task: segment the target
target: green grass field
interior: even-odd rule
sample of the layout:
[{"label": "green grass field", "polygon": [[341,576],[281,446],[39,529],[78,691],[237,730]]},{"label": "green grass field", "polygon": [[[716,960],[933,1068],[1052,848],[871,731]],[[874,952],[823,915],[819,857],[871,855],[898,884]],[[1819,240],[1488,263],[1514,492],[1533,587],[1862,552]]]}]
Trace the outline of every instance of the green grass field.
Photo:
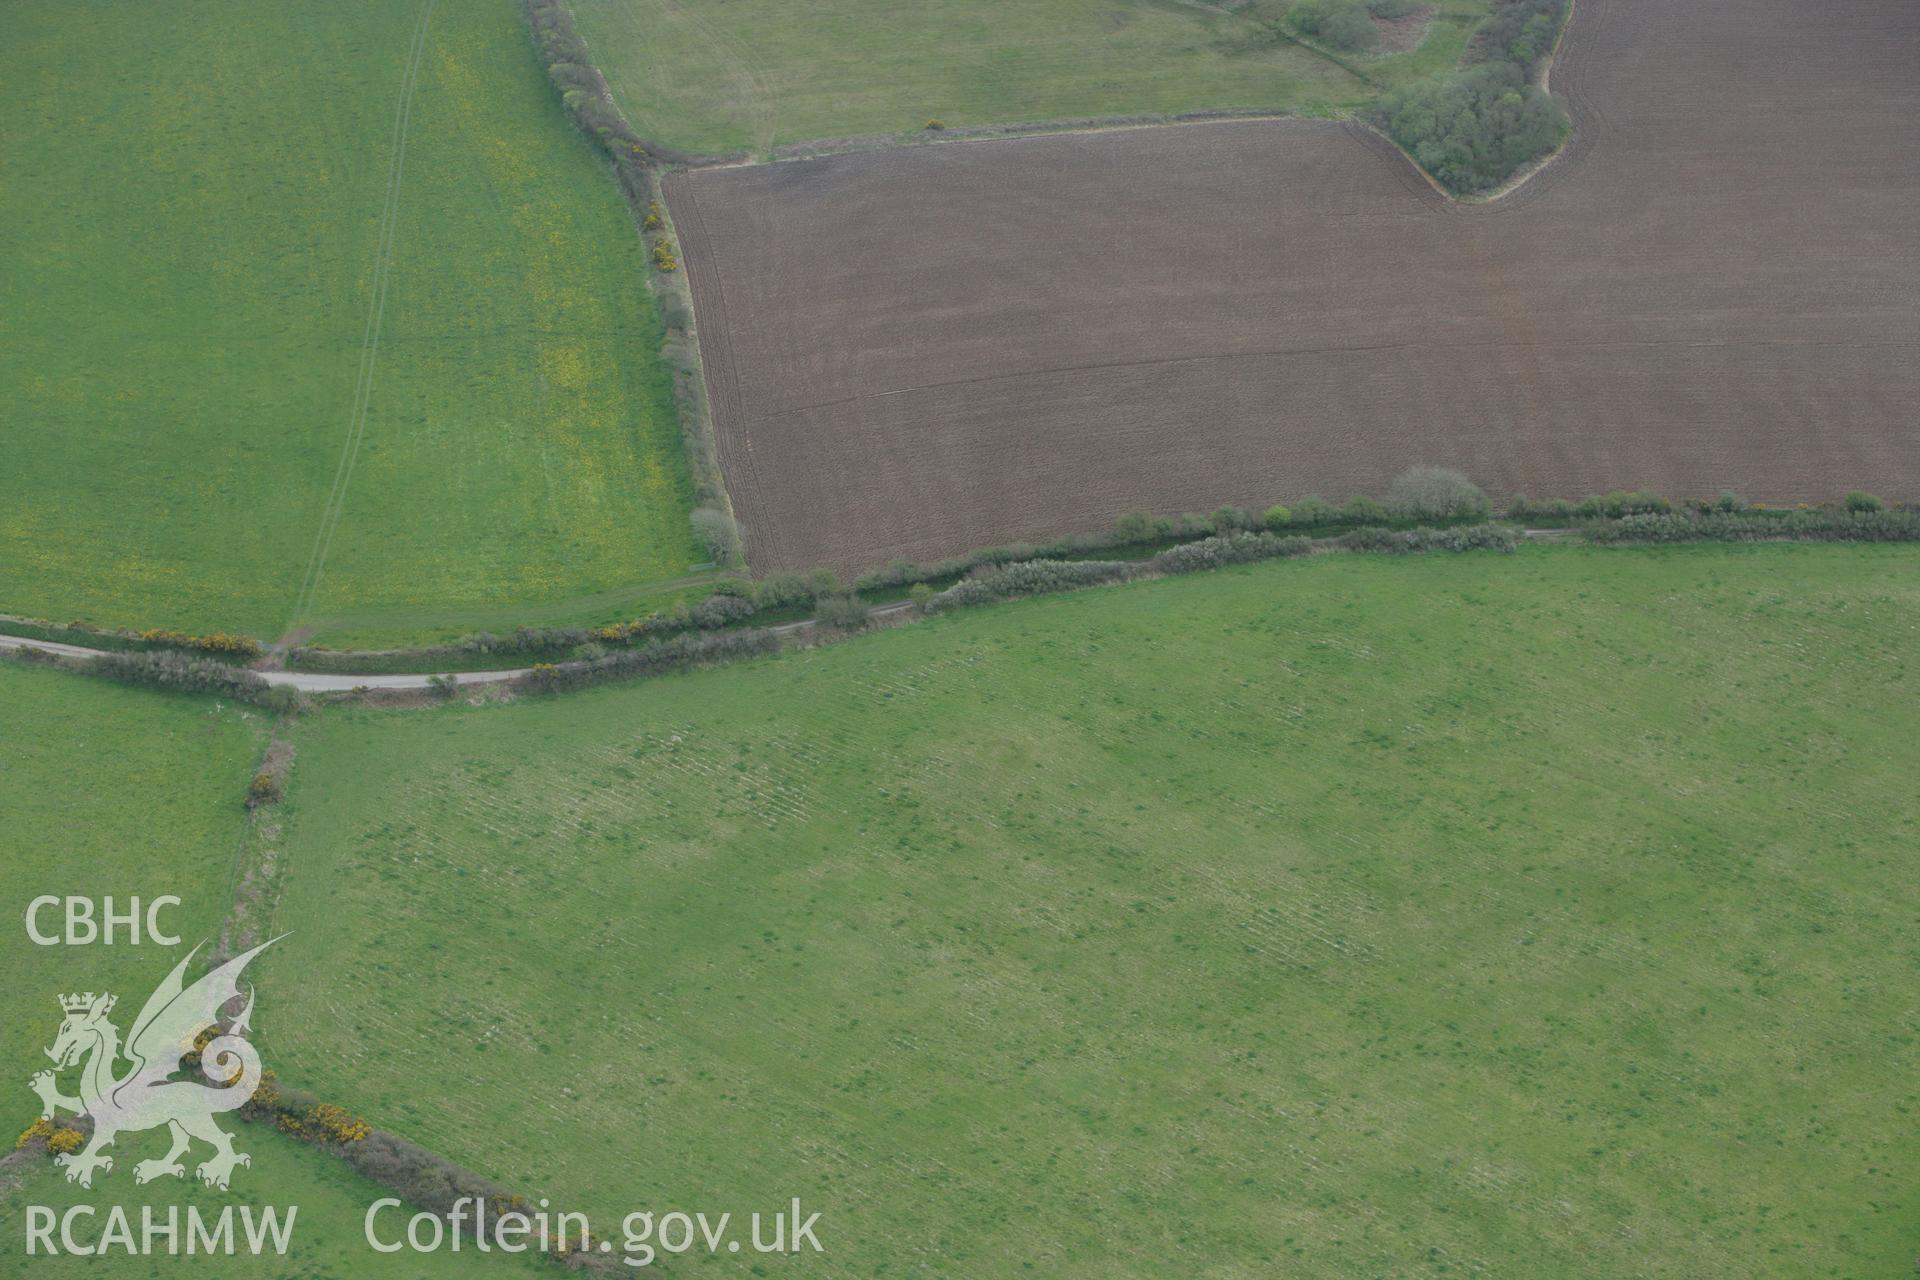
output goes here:
[{"label": "green grass field", "polygon": [[419,712],[331,711],[300,729],[280,919],[296,936],[266,963],[271,1057],[293,1079],[507,1183],[613,1220],[632,1207],[751,1211],[799,1197],[824,1214],[810,1275],[966,1274],[980,1276],[1897,1275],[1911,1267],[1920,1212],[1920,1025],[1914,705],[1920,558],[1912,548],[1771,546],[1624,552],[1533,546],[1512,557],[1322,557],[995,607],[752,665],[536,702]]},{"label": "green grass field", "polygon": [[[39,1101],[25,1086],[31,1073],[48,1065],[41,1051],[53,1042],[63,1015],[55,1000],[61,992],[108,989],[121,996],[128,1019],[179,958],[171,949],[149,945],[39,946],[29,940],[23,921],[30,900],[41,895],[129,898],[173,894],[183,903],[161,917],[189,945],[216,934],[231,898],[233,869],[244,824],[243,796],[265,748],[267,723],[257,712],[203,699],[131,689],[0,660],[0,897],[13,917],[0,932],[0,966],[10,979],[0,986],[0,1024],[7,1028],[0,1063],[0,1121],[8,1141],[39,1114]],[[50,909],[39,919],[43,931],[60,931],[60,912]]]},{"label": "green grass field", "polygon": [[[55,998],[66,991],[111,989],[123,1000],[115,1020],[124,1032],[145,997],[192,944],[215,934],[232,898],[232,871],[244,820],[240,797],[266,743],[259,715],[191,697],[151,693],[4,660],[0,665],[0,896],[21,914],[38,894],[130,897],[175,894],[184,901],[162,919],[183,936],[181,947],[32,945],[18,919],[0,934],[0,1018],[7,1030],[1,1064],[5,1153],[40,1108],[25,1082],[48,1063],[40,1051],[54,1040],[62,1015]],[[538,1264],[481,1266],[473,1254],[391,1257],[365,1247],[360,1220],[371,1202],[385,1193],[330,1156],[284,1137],[265,1124],[230,1125],[239,1148],[254,1157],[225,1193],[191,1180],[135,1186],[132,1164],[165,1151],[165,1134],[130,1135],[115,1146],[116,1168],[90,1190],[67,1184],[53,1164],[39,1160],[0,1174],[0,1273],[24,1266],[34,1275],[255,1277],[264,1273],[257,1259],[237,1258],[25,1258],[25,1206],[125,1205],[138,1223],[138,1205],[193,1204],[213,1216],[225,1205],[300,1206],[283,1276],[324,1277],[524,1274]],[[262,1017],[278,1013],[276,993],[262,992]],[[58,912],[47,912],[40,925],[58,931]],[[79,1229],[83,1239],[103,1229],[97,1220]],[[404,1217],[388,1214],[381,1227],[402,1226]]]},{"label": "green grass field", "polygon": [[11,6],[0,62],[0,217],[11,233],[0,240],[0,446],[0,612],[103,624],[240,630],[271,639],[294,625],[367,644],[459,633],[468,617],[502,609],[592,612],[603,595],[678,578],[701,558],[686,519],[690,496],[642,244],[600,158],[568,124],[536,61],[514,0],[438,3],[416,49],[420,0],[261,8],[228,0],[75,6],[37,1]]},{"label": "green grass field", "polygon": [[[951,127],[1233,108],[1331,112],[1372,99],[1378,85],[1307,49],[1259,36],[1260,24],[1285,12],[1284,2],[1260,0],[1231,12],[1176,0],[1059,0],[1040,6],[1004,0],[939,0],[907,6],[876,0],[833,0],[799,7],[779,0],[730,0],[720,6],[683,0],[575,0],[575,15],[624,111],[641,133],[692,151],[766,153],[779,144],[845,136],[905,133],[936,119]],[[1377,83],[1393,83],[1456,60],[1469,26],[1487,11],[1487,0],[1442,0],[1431,39],[1415,54],[1354,60]]]},{"label": "green grass field", "polygon": [[[232,1189],[224,1193],[189,1179],[136,1186],[122,1167],[90,1190],[68,1184],[49,1161],[0,1175],[0,1237],[11,1265],[32,1276],[141,1277],[222,1280],[270,1276],[315,1280],[435,1280],[439,1277],[562,1275],[552,1264],[495,1253],[483,1256],[468,1248],[460,1252],[381,1254],[365,1245],[362,1219],[370,1204],[387,1193],[330,1155],[285,1137],[266,1125],[234,1125],[235,1147],[251,1155],[254,1163],[236,1173]],[[101,1216],[76,1222],[76,1234],[83,1243],[99,1239],[110,1203],[124,1206],[137,1233],[141,1206],[152,1205],[159,1215],[178,1205],[183,1223],[189,1204],[212,1221],[227,1207],[276,1208],[296,1207],[290,1246],[284,1258],[273,1255],[131,1257],[118,1250],[99,1258],[24,1256],[27,1205],[42,1205],[60,1214],[76,1203],[96,1206]],[[377,1220],[384,1242],[404,1230],[404,1213],[389,1210]],[[140,1157],[164,1152],[165,1138],[138,1138]]]}]

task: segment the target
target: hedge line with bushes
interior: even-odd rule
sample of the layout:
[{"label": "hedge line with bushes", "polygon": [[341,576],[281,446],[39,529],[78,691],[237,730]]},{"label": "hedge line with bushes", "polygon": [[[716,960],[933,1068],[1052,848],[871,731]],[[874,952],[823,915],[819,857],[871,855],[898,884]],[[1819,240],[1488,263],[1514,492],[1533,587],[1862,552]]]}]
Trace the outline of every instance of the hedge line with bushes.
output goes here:
[{"label": "hedge line with bushes", "polygon": [[[522,0],[536,52],[570,119],[605,151],[658,272],[664,276],[679,272],[680,262],[667,225],[667,213],[656,197],[652,171],[661,164],[687,161],[694,157],[639,136],[620,114],[607,83],[578,32],[566,0]],[[744,563],[739,529],[728,511],[715,451],[697,388],[683,367],[676,378],[676,403],[698,503],[689,516],[693,530],[715,565],[733,567]],[[686,342],[690,318],[676,297],[661,289],[662,315],[671,336]]]},{"label": "hedge line with bushes", "polygon": [[217,631],[202,635],[166,628],[135,630],[97,628],[77,619],[62,626],[40,619],[0,616],[0,632],[60,643],[115,650],[185,650],[244,662],[258,657],[265,651],[259,641],[252,637]]},{"label": "hedge line with bushes", "polygon": [[[1518,536],[1468,524],[1487,520],[1494,510],[1486,495],[1456,470],[1417,466],[1397,476],[1384,501],[1359,496],[1337,507],[1313,495],[1257,514],[1227,505],[1208,515],[1157,516],[1131,512],[1106,533],[1070,535],[1048,543],[991,547],[930,564],[898,560],[859,577],[850,588],[830,571],[773,574],[757,582],[724,578],[706,600],[599,627],[523,627],[503,636],[479,632],[450,645],[374,654],[301,648],[289,655],[297,668],[353,674],[388,659],[389,670],[457,669],[475,655],[536,661],[553,670],[608,662],[610,648],[638,649],[640,669],[665,658],[652,649],[675,636],[693,637],[704,646],[708,633],[812,613],[842,630],[865,625],[865,605],[857,596],[909,588],[916,603],[932,611],[1021,594],[1042,575],[1068,586],[1119,579],[1134,571],[1172,573],[1303,551],[1311,545],[1303,534],[1343,530],[1360,535],[1334,542],[1348,549],[1399,551],[1438,549],[1470,532],[1472,543],[1448,549],[1511,549]],[[1834,507],[1771,511],[1730,492],[1677,504],[1649,490],[1622,490],[1575,500],[1513,497],[1502,516],[1511,521],[1582,528],[1598,542],[1741,539],[1904,540],[1914,514],[1900,508],[1884,521],[1847,522],[1836,515],[1871,515],[1887,509],[1879,498],[1855,489]],[[101,674],[160,687],[199,689],[274,705],[292,696],[282,690],[262,695],[257,676],[201,658],[218,670],[193,666],[191,654],[119,654],[124,660]],[[1744,517],[1747,523],[1638,525],[1612,531],[1601,526],[1635,517],[1685,514]],[[1143,560],[1096,559],[1098,552],[1159,546],[1158,554]],[[116,633],[126,641],[173,633]],[[1386,521],[1404,522],[1398,531],[1383,527]]]},{"label": "hedge line with bushes", "polygon": [[1169,548],[1148,561],[1148,569],[1165,574],[1181,574],[1267,559],[1304,555],[1312,551],[1312,540],[1302,536],[1282,536],[1269,532],[1236,531]]},{"label": "hedge line with bushes", "polygon": [[934,613],[998,601],[1124,580],[1139,572],[1135,562],[1090,560],[1028,560],[986,568],[924,601],[922,611]]},{"label": "hedge line with bushes", "polygon": [[1396,530],[1376,527],[1354,530],[1337,539],[1335,544],[1345,550],[1403,554],[1436,551],[1460,552],[1486,550],[1511,553],[1521,541],[1520,531],[1510,526],[1486,524],[1462,528]]},{"label": "hedge line with bushes", "polygon": [[683,634],[642,648],[556,664],[539,664],[512,682],[512,687],[526,692],[549,693],[581,688],[604,681],[652,675],[714,663],[732,661],[777,651],[781,643],[778,633],[763,628],[742,630]]},{"label": "hedge line with bushes", "polygon": [[216,694],[278,710],[292,710],[304,701],[298,690],[270,684],[258,674],[211,658],[172,651],[106,653],[85,661],[80,668],[88,673],[124,683],[168,690]]},{"label": "hedge line with bushes", "polygon": [[1778,511],[1688,512],[1631,515],[1584,528],[1585,538],[1599,545],[1655,544],[1711,541],[1726,542],[1797,540],[1859,543],[1920,541],[1920,512],[1912,509],[1799,509]]},{"label": "hedge line with bushes", "polygon": [[[1197,572],[1237,564],[1310,554],[1315,541],[1301,536],[1282,536],[1269,531],[1239,530],[1172,547],[1145,561],[1065,561],[1033,560],[982,569],[944,591],[917,598],[923,612],[935,614],[959,608],[1146,577]],[[1483,525],[1461,528],[1422,528],[1398,530],[1377,527],[1354,530],[1330,541],[1332,546],[1346,550],[1404,553],[1426,551],[1513,550],[1521,538],[1518,531],[1505,525]]]},{"label": "hedge line with bushes", "polygon": [[[361,1117],[305,1092],[282,1086],[272,1071],[266,1071],[252,1098],[240,1109],[243,1119],[272,1125],[292,1137],[332,1153],[361,1174],[418,1209],[425,1210],[453,1224],[452,1213],[458,1202],[478,1200],[486,1204],[488,1220],[497,1225],[502,1214],[533,1209],[527,1198],[396,1135],[376,1129]],[[592,1243],[570,1239],[568,1253],[552,1252],[554,1259],[601,1267],[603,1258],[577,1256]],[[459,1224],[471,1238],[477,1231],[473,1215],[467,1214]],[[189,1072],[197,1065],[191,1053],[182,1064]]]},{"label": "hedge line with bushes", "polygon": [[[1112,565],[1130,563],[1165,574],[1238,561],[1219,557],[1271,545],[1242,535],[1280,537],[1288,548],[1260,554],[1291,555],[1308,546],[1305,532],[1365,531],[1363,538],[1335,545],[1390,551],[1426,549],[1441,521],[1461,526],[1487,521],[1495,511],[1485,493],[1455,470],[1414,466],[1395,479],[1383,501],[1360,495],[1338,506],[1313,495],[1257,513],[1226,505],[1207,515],[1157,516],[1144,512],[1129,513],[1106,533],[1070,535],[1047,543],[998,546],[927,564],[898,560],[858,577],[850,589],[831,571],[773,574],[758,582],[724,579],[707,600],[605,627],[521,628],[504,636],[478,633],[453,645],[407,652],[408,660],[443,670],[474,654],[597,661],[609,646],[634,647],[674,636],[812,613],[845,630],[865,622],[859,596],[912,588],[915,602],[934,611],[976,601],[995,587],[970,585],[957,596],[946,593],[1001,568],[1070,562],[1107,566],[1070,572],[1120,577]],[[1535,525],[1580,526],[1637,515],[1671,513],[1683,507],[1696,512],[1763,513],[1732,492],[1679,504],[1646,490],[1619,490],[1578,500],[1511,498],[1501,518]],[[316,670],[354,671],[367,655],[296,649],[296,664]],[[1874,511],[1885,506],[1877,497],[1855,490],[1841,502],[1846,511]],[[1161,546],[1155,557],[1131,562],[1099,558],[1099,552]],[[1475,529],[1479,548],[1509,550],[1512,541],[1495,532]],[[1382,537],[1390,520],[1413,536],[1393,541]]]},{"label": "hedge line with bushes", "polygon": [[1379,35],[1373,19],[1396,19],[1410,16],[1418,7],[1414,0],[1299,0],[1286,15],[1288,23],[1302,35],[1340,52],[1361,53],[1373,51],[1379,45]]},{"label": "hedge line with bushes", "polygon": [[[453,668],[476,655],[536,659],[578,655],[579,650],[613,645],[630,646],[663,639],[680,633],[726,627],[752,617],[762,609],[751,583],[722,582],[713,595],[692,605],[680,605],[631,621],[595,627],[521,627],[502,636],[483,632],[470,635],[450,644],[393,652],[381,656],[404,658],[410,664],[427,667]],[[298,669],[353,674],[367,670],[368,653],[303,647],[289,651],[289,662]]]}]

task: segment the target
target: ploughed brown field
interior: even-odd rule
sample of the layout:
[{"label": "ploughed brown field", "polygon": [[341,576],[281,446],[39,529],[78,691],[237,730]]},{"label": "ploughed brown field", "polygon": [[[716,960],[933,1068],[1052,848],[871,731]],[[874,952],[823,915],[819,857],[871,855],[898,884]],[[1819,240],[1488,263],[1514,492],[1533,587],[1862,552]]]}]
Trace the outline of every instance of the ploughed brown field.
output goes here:
[{"label": "ploughed brown field", "polygon": [[1830,499],[1851,486],[1920,499],[1920,3],[1898,0],[1579,0],[1551,80],[1576,122],[1569,149],[1505,199],[1475,206],[1442,199],[1397,150],[1356,126],[1302,120],[1223,123],[948,144],[676,175],[667,188],[692,285],[724,469],[756,570],[861,567],[1106,526],[1129,508],[1166,512],[1379,492],[1411,463],[1454,465],[1495,495],[1571,496],[1635,486],[1683,497],[1734,489],[1768,503]]}]

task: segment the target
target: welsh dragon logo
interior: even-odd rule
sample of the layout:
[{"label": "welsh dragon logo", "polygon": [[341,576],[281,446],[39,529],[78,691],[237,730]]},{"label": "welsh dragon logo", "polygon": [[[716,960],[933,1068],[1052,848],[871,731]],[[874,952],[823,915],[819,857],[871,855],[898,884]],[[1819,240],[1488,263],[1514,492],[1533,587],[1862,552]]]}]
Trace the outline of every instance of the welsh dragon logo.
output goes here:
[{"label": "welsh dragon logo", "polygon": [[[110,1173],[114,1161],[100,1152],[122,1134],[167,1126],[172,1146],[164,1157],[135,1164],[135,1183],[185,1175],[180,1159],[195,1138],[212,1146],[215,1153],[195,1170],[201,1181],[225,1190],[235,1166],[251,1164],[249,1156],[234,1149],[231,1136],[215,1123],[216,1116],[239,1108],[253,1095],[263,1076],[258,1052],[245,1038],[254,1008],[251,988],[242,1013],[228,1021],[221,1011],[240,996],[238,976],[271,941],[222,964],[185,988],[182,977],[199,946],[178,964],[145,1003],[122,1044],[118,1028],[109,1019],[118,997],[90,992],[59,997],[64,1016],[57,1039],[46,1052],[56,1068],[35,1073],[29,1084],[42,1100],[45,1119],[63,1109],[93,1120],[91,1139],[79,1153],[58,1155],[68,1181],[91,1188],[94,1173]],[[201,1071],[215,1086],[173,1077],[197,1046]],[[59,1092],[56,1074],[82,1063],[77,1098]],[[122,1056],[131,1064],[122,1074],[115,1071]]]}]

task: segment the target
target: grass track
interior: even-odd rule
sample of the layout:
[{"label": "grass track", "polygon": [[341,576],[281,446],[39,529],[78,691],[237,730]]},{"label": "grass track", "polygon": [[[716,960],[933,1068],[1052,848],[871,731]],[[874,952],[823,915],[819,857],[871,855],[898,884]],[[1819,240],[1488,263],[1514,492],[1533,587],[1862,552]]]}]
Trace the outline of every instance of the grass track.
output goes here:
[{"label": "grass track", "polygon": [[1911,549],[1774,546],[1621,553],[1533,546],[1510,558],[1320,558],[1014,604],[741,668],[507,707],[329,715],[302,730],[281,925],[326,939],[269,959],[268,980],[299,1004],[269,1030],[278,1060],[390,1126],[507,1181],[610,1215],[639,1204],[753,1210],[797,1194],[825,1212],[820,1276],[909,1271],[929,1256],[967,1275],[1879,1275],[1910,1265],[1920,1180],[1911,1134],[1920,1056],[1911,727],[1920,561]]},{"label": "grass track", "polygon": [[[537,64],[513,0],[467,0],[435,9],[405,94],[420,5],[371,2],[264,10],[229,0],[188,0],[164,10],[133,4],[16,4],[0,61],[0,218],[11,230],[0,246],[0,446],[0,611],[103,624],[240,630],[272,638],[298,615],[378,644],[445,635],[439,618],[582,597],[681,577],[700,558],[685,517],[691,499],[641,243],[594,149],[568,126]],[[404,169],[395,160],[396,121],[406,144]]]}]

